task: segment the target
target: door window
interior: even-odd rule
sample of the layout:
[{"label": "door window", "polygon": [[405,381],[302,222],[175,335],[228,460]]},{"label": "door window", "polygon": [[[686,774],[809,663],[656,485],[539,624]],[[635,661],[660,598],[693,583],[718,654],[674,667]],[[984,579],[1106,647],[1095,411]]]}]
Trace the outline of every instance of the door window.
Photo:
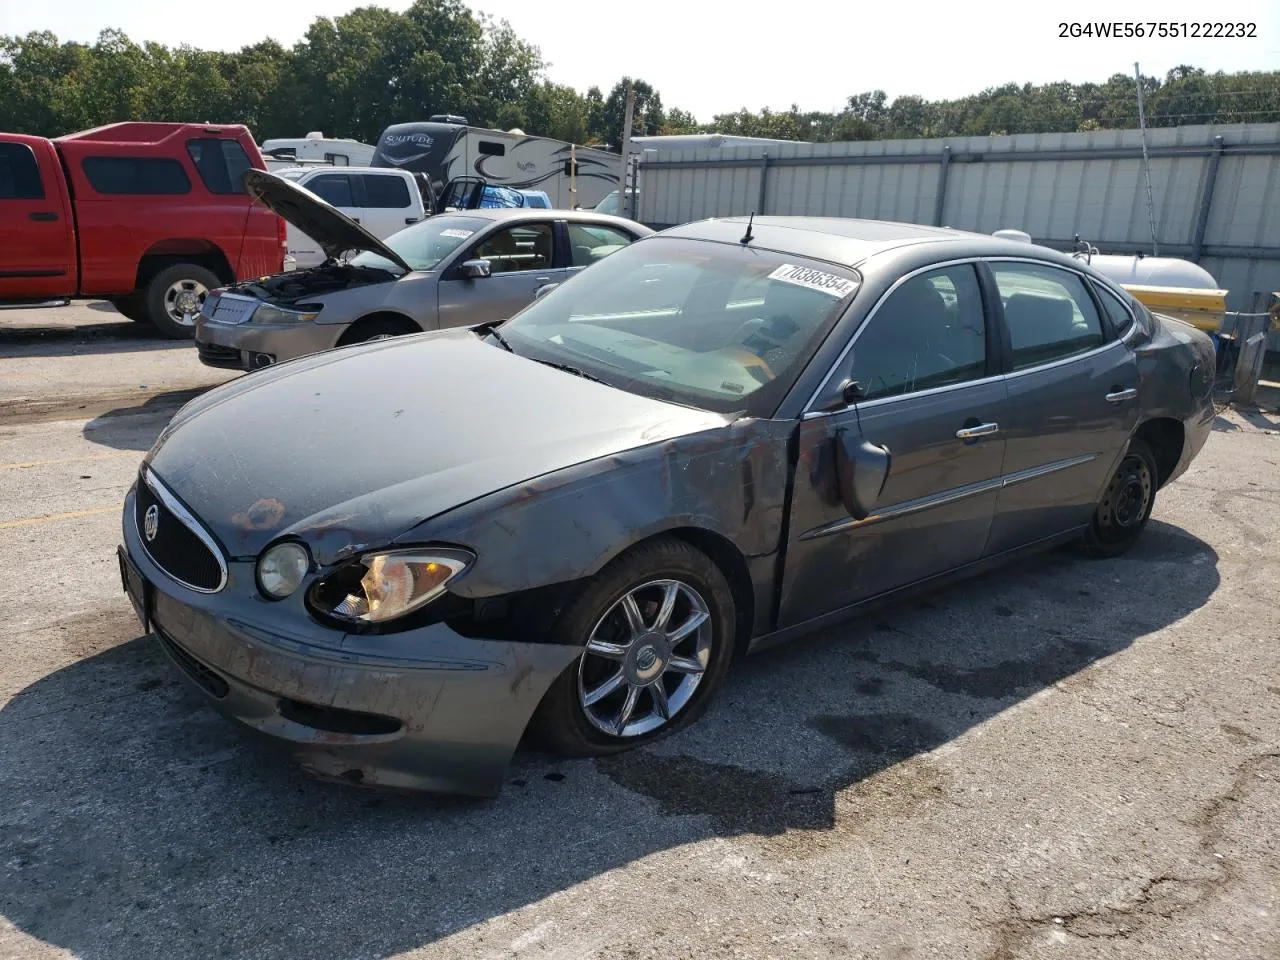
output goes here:
[{"label": "door window", "polygon": [[252,166],[241,144],[233,139],[202,138],[187,140],[187,150],[205,187],[212,193],[222,195],[243,193],[242,174]]},{"label": "door window", "polygon": [[491,273],[495,274],[531,270],[547,269],[552,266],[554,249],[551,226],[547,224],[521,224],[497,232],[476,246],[471,257],[489,260]]},{"label": "door window", "polygon": [[351,186],[347,175],[327,174],[316,177],[305,184],[307,188],[327,202],[336,207],[353,207]]},{"label": "door window", "polygon": [[990,264],[1003,306],[1012,349],[1014,370],[1020,370],[1084,353],[1102,345],[1105,339],[1098,313],[1081,277],[1074,273],[1046,265],[997,261]]},{"label": "door window", "polygon": [[572,266],[579,267],[588,266],[630,244],[635,239],[624,232],[608,226],[590,224],[568,223],[567,227],[572,257]]},{"label": "door window", "polygon": [[411,204],[410,195],[405,180],[397,175],[362,174],[366,201],[361,205],[368,208],[397,209],[408,208]]},{"label": "door window", "polygon": [[974,267],[966,264],[933,271],[908,279],[884,301],[854,341],[852,371],[848,375],[861,384],[865,399],[893,396],[978,379],[985,375],[987,366],[986,332],[980,288]]},{"label": "door window", "polygon": [[45,197],[36,159],[30,147],[22,143],[0,143],[0,199],[39,200]]}]

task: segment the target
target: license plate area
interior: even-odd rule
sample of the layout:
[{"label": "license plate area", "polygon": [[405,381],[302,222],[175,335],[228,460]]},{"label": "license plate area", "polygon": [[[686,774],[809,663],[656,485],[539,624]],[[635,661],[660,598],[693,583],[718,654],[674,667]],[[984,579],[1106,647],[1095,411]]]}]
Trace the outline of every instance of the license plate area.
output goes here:
[{"label": "license plate area", "polygon": [[117,553],[123,590],[128,595],[145,634],[151,632],[151,586],[129,558],[123,546],[119,546]]}]

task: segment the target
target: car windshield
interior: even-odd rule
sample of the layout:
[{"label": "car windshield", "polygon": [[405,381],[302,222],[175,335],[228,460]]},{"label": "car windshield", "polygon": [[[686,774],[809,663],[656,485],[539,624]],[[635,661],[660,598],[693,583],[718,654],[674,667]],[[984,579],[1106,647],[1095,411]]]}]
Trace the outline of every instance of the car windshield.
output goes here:
[{"label": "car windshield", "polygon": [[796,256],[739,245],[656,236],[627,246],[544,295],[500,328],[514,352],[539,360],[568,365],[622,389],[722,413],[744,412],[753,416],[770,416],[860,285],[860,276],[853,270]]},{"label": "car windshield", "polygon": [[[449,215],[433,217],[397,232],[383,242],[415,271],[430,271],[475,233],[485,227],[489,221],[479,218]],[[398,272],[399,268],[386,258],[370,251],[363,251],[349,261],[352,265],[376,268]]]},{"label": "car windshield", "polygon": [[595,205],[592,211],[612,215],[618,214],[618,191],[613,191]]}]

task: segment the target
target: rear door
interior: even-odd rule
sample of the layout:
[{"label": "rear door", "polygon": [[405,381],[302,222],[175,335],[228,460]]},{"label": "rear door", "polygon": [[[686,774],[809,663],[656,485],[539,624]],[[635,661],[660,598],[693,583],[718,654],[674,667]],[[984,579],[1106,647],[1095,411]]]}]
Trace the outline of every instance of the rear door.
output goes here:
[{"label": "rear door", "polygon": [[[977,561],[983,554],[995,511],[1005,456],[1006,391],[999,369],[999,346],[974,263],[960,263],[919,272],[896,287],[861,327],[852,344],[817,395],[812,411],[801,422],[779,625],[793,625]],[[889,449],[890,470],[873,514],[857,521],[844,509],[835,484],[834,448],[841,433]],[[850,378],[860,384],[863,398],[850,406],[841,406],[841,384]]]},{"label": "rear door", "polygon": [[64,179],[52,145],[43,138],[0,134],[0,299],[31,300],[70,296],[77,292],[75,230]]},{"label": "rear door", "polygon": [[987,263],[998,298],[1010,359],[1007,379],[1010,401],[1002,429],[1007,445],[1005,473],[988,551],[998,553],[1088,524],[1105,485],[1137,424],[1139,380],[1135,356],[1110,322],[1104,320],[1082,274],[1047,263],[994,259]]},{"label": "rear door", "polygon": [[408,226],[420,221],[424,214],[420,197],[415,186],[410,183],[407,176],[397,171],[382,173],[365,172],[347,174],[353,182],[358,180],[361,188],[355,198],[359,203],[359,217],[363,227],[379,239],[385,239]]},{"label": "rear door", "polygon": [[[499,226],[454,259],[439,284],[439,314],[441,327],[467,325],[508,318],[531,302],[537,289],[544,284],[563,281],[566,270],[557,263],[554,222],[546,220]],[[461,263],[469,259],[482,259],[489,262],[491,275],[485,278],[468,279],[461,276]]]}]

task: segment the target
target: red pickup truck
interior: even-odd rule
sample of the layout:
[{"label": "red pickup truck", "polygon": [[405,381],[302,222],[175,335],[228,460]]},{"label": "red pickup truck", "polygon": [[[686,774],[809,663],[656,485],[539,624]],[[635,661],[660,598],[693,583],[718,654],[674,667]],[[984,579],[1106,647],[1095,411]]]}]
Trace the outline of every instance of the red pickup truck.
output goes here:
[{"label": "red pickup truck", "polygon": [[132,320],[149,322],[168,337],[190,338],[201,302],[210,289],[283,270],[286,247],[285,222],[244,194],[240,176],[247,167],[267,168],[246,126],[125,122],[52,139],[0,132],[0,305],[59,305],[71,298],[105,298]]}]

